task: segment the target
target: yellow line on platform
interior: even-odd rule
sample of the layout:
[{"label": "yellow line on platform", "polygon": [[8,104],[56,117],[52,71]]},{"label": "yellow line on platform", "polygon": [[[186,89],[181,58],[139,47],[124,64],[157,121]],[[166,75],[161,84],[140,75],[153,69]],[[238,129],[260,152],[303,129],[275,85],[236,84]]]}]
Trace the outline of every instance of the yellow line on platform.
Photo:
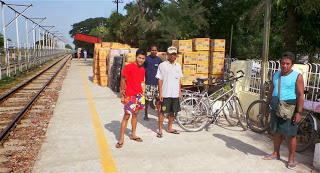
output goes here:
[{"label": "yellow line on platform", "polygon": [[102,125],[95,106],[94,101],[90,92],[88,84],[86,75],[85,74],[82,66],[81,65],[81,70],[82,76],[86,90],[86,93],[91,114],[94,127],[94,129],[97,141],[99,148],[102,165],[104,172],[117,172],[116,167],[107,141],[105,135]]}]

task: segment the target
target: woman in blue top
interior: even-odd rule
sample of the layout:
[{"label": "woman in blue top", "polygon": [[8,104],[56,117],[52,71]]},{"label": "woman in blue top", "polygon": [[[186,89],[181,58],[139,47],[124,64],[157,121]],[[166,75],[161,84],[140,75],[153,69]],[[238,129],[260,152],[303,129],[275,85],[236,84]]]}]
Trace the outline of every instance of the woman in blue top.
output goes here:
[{"label": "woman in blue top", "polygon": [[[269,155],[263,156],[265,160],[280,160],[280,146],[282,141],[282,137],[285,136],[288,142],[289,156],[287,167],[290,169],[295,169],[296,165],[294,159],[294,155],[296,150],[297,144],[297,124],[301,118],[301,113],[303,108],[303,104],[304,84],[302,75],[292,69],[295,59],[295,55],[290,52],[285,52],[282,57],[280,64],[281,71],[276,72],[269,90],[267,100],[267,107],[270,103],[272,109],[271,110],[271,129],[274,133],[273,135],[274,149],[273,153]],[[291,119],[286,120],[276,115],[276,111],[278,107],[278,101],[284,101],[289,104],[295,104],[296,108],[294,114]],[[279,80],[280,75],[281,76],[280,85],[280,100],[279,97],[278,88]]]}]

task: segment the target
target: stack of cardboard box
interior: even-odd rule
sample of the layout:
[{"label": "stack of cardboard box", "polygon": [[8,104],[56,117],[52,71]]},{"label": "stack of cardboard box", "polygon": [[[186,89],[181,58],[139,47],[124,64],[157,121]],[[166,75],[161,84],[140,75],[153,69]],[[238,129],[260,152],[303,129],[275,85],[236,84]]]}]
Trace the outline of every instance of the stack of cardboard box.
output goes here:
[{"label": "stack of cardboard box", "polygon": [[210,55],[211,60],[210,71],[210,77],[216,77],[214,78],[220,77],[223,75],[224,71],[224,67],[225,51],[225,39],[211,39],[210,42],[211,47],[210,50],[211,50]]},{"label": "stack of cardboard box", "polygon": [[198,38],[197,38],[190,40],[172,40],[172,45],[176,47],[179,53],[179,57],[182,57],[179,63],[182,65],[184,77],[182,79],[182,85],[192,85],[194,81],[198,78],[218,77],[222,77],[223,73],[224,62],[225,40],[223,39]]},{"label": "stack of cardboard box", "polygon": [[105,47],[106,45],[104,44],[96,43],[94,49],[94,59],[93,72],[94,74],[93,79],[93,83],[95,84],[99,84],[104,87],[107,86],[108,81],[107,72],[107,67],[106,69],[107,63],[107,56],[110,49],[110,48]]},{"label": "stack of cardboard box", "polygon": [[94,48],[94,58],[93,71],[94,73],[93,78],[93,82],[94,84],[98,84],[104,87],[108,86],[108,80],[111,67],[113,63],[113,57],[116,56],[120,56],[120,55],[128,52],[131,47],[130,45],[113,42],[103,42],[101,43],[95,43]]},{"label": "stack of cardboard box", "polygon": [[93,60],[94,58],[93,69],[93,82],[94,84],[98,84],[100,80],[100,76],[99,63],[99,48],[101,48],[101,44],[99,43],[95,43],[94,48],[94,55]]}]

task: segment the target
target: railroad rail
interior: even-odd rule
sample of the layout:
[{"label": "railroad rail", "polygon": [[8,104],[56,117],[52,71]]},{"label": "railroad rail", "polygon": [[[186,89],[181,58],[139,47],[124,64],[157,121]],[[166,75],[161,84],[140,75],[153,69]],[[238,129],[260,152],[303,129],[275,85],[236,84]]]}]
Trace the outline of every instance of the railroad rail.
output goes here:
[{"label": "railroad rail", "polygon": [[18,121],[34,102],[55,77],[59,72],[65,65],[70,58],[70,54],[68,54],[58,60],[47,68],[42,71],[30,79],[4,95],[0,99],[0,131],[1,129],[0,137],[0,141],[4,141],[3,140],[13,128]]}]

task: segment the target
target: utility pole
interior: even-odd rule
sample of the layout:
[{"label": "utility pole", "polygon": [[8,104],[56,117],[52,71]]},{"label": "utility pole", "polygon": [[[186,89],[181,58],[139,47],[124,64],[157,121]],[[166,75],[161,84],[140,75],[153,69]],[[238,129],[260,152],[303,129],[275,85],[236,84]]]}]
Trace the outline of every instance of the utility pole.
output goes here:
[{"label": "utility pole", "polygon": [[118,7],[119,3],[123,3],[123,0],[114,0],[113,2],[117,4],[117,14],[118,12]]},{"label": "utility pole", "polygon": [[264,27],[263,46],[262,57],[261,72],[261,76],[260,98],[263,99],[265,94],[265,82],[267,75],[267,67],[269,52],[269,47],[270,33],[271,15],[271,1],[273,0],[265,0],[265,4],[264,23]]}]

